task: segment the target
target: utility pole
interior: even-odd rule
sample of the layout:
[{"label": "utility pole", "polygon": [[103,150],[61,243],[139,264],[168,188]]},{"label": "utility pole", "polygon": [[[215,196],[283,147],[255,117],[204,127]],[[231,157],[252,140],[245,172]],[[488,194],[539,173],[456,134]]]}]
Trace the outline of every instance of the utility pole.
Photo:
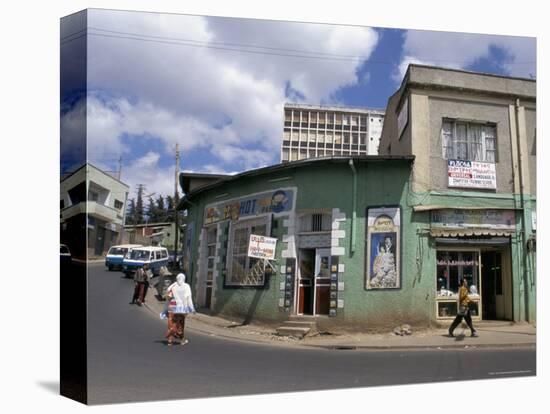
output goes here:
[{"label": "utility pole", "polygon": [[177,206],[179,202],[178,186],[179,172],[179,145],[180,144],[176,143],[175,152],[176,157],[175,176],[175,190],[174,205],[175,223],[174,246],[174,261],[177,269],[179,269],[179,263],[177,259],[178,253],[178,247],[179,225],[179,216],[177,210]]},{"label": "utility pole", "polygon": [[122,158],[120,155],[119,160],[118,176],[118,180],[121,180],[121,176],[122,162]]}]

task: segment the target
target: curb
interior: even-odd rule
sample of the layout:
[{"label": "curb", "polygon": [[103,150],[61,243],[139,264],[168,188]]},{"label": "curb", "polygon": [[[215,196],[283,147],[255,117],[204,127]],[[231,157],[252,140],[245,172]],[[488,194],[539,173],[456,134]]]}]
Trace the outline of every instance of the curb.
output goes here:
[{"label": "curb", "polygon": [[[536,342],[532,343],[528,342],[524,343],[474,344],[460,344],[404,345],[371,345],[329,344],[314,344],[295,341],[286,341],[282,342],[266,339],[258,339],[243,335],[238,335],[227,334],[223,332],[213,332],[207,328],[197,327],[191,322],[186,328],[206,335],[240,341],[265,344],[277,346],[291,346],[304,348],[304,347],[320,349],[344,351],[362,350],[369,351],[397,351],[410,350],[414,351],[431,350],[457,350],[499,348],[527,348],[536,347]],[[146,303],[142,305],[158,317],[158,312]],[[209,324],[202,322],[198,324],[207,325]]]}]

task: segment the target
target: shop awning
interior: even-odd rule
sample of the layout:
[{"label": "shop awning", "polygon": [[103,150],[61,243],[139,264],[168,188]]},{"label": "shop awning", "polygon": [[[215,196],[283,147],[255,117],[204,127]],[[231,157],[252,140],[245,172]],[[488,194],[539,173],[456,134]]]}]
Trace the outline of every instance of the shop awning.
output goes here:
[{"label": "shop awning", "polygon": [[433,237],[460,237],[483,236],[495,236],[506,237],[511,236],[516,233],[510,230],[492,229],[473,229],[469,228],[467,229],[431,229],[429,234]]}]

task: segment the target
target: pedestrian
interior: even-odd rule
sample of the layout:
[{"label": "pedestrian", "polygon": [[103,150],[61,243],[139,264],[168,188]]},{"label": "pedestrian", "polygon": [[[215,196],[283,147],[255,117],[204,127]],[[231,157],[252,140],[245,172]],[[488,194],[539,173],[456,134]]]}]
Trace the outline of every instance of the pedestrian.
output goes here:
[{"label": "pedestrian", "polygon": [[460,322],[464,319],[471,331],[471,336],[476,338],[477,333],[473,326],[471,316],[470,310],[470,306],[469,306],[472,302],[469,297],[468,285],[467,281],[464,277],[461,281],[461,286],[459,290],[459,306],[458,310],[457,315],[449,328],[448,333],[450,337],[454,337],[453,336],[454,329],[458,326]]},{"label": "pedestrian", "polygon": [[168,327],[165,337],[166,337],[169,345],[173,344],[174,339],[179,339],[182,346],[189,342],[184,336],[185,322],[186,315],[190,313],[195,313],[190,286],[185,281],[185,275],[181,273],[176,276],[176,282],[169,287],[166,294],[168,304],[166,312],[161,313],[161,319],[167,319]]},{"label": "pedestrian", "polygon": [[148,264],[144,264],[143,268],[144,272],[144,277],[143,286],[140,298],[140,303],[145,303],[145,299],[148,291],[153,274],[151,270],[150,269]]},{"label": "pedestrian", "polygon": [[137,269],[134,275],[134,293],[130,304],[136,304],[140,306],[144,303],[147,290],[151,276],[151,272],[150,272],[147,264],[144,264],[143,266]]}]

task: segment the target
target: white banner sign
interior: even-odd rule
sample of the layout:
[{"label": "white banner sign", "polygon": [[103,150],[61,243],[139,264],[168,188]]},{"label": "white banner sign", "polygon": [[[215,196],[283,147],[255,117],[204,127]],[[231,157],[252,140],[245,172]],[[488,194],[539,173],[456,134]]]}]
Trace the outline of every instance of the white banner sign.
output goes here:
[{"label": "white banner sign", "polygon": [[256,235],[251,234],[249,243],[248,252],[248,256],[257,258],[262,259],[270,260],[274,260],[276,247],[277,239],[264,236]]},{"label": "white banner sign", "polygon": [[491,163],[485,163],[473,161],[459,160],[448,160],[448,187],[495,189],[496,189],[496,175],[495,164]]}]

